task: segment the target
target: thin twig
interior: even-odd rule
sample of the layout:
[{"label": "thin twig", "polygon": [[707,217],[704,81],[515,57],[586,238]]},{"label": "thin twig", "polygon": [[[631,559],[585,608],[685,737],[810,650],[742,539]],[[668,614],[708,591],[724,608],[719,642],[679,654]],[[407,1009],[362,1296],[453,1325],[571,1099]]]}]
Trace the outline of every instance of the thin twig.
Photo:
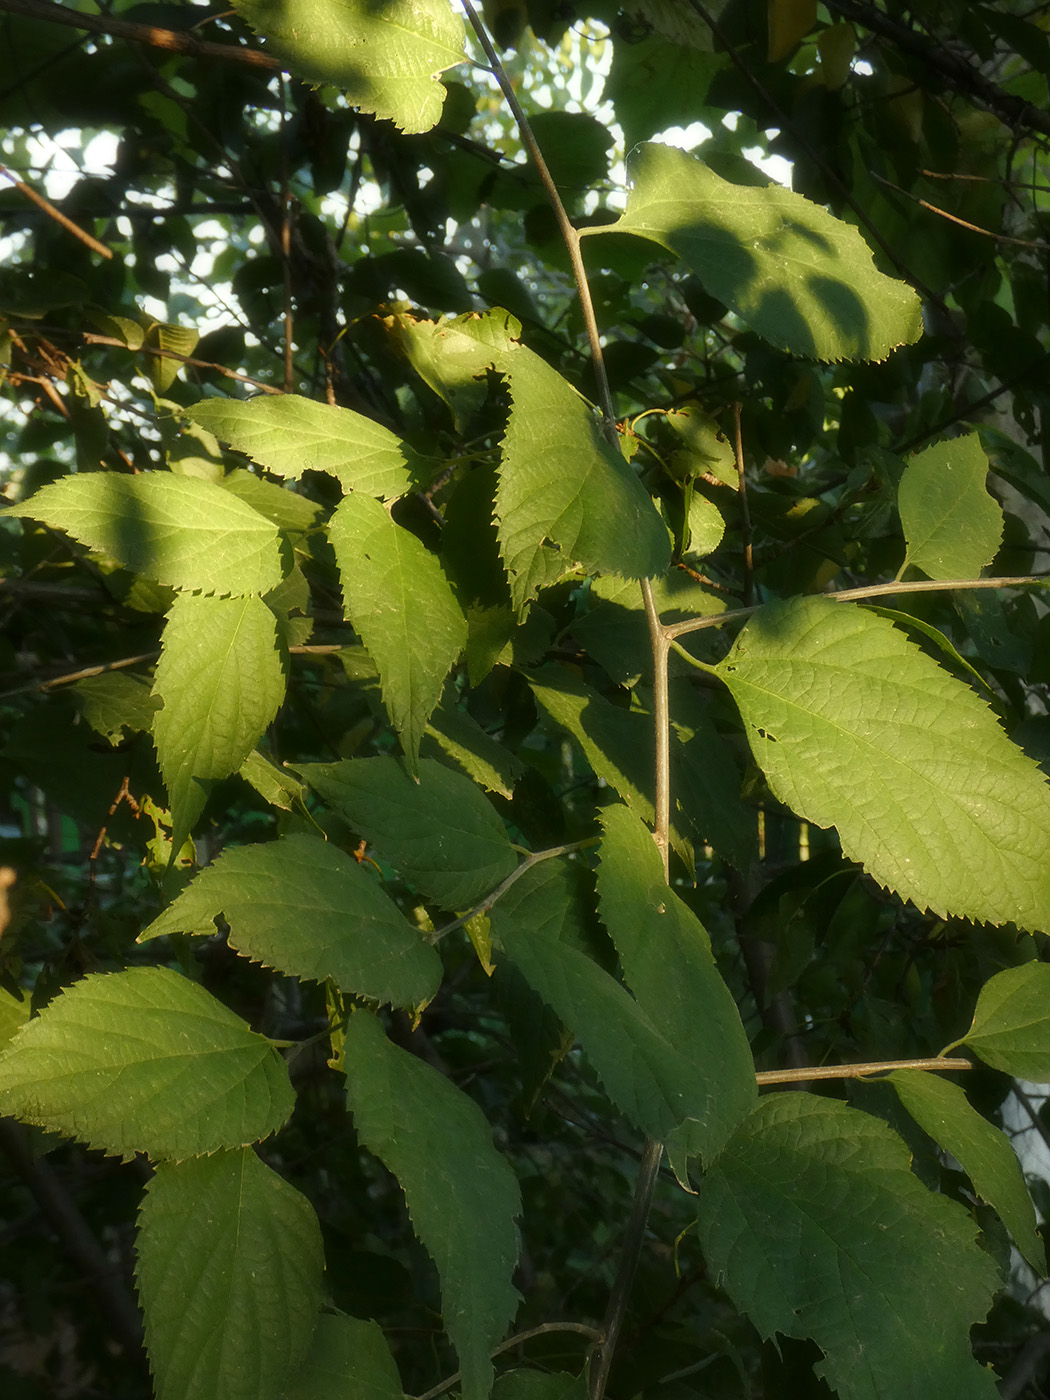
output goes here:
[{"label": "thin twig", "polygon": [[430,935],[430,941],[435,943],[450,933],[470,922],[474,918],[485,913],[529,870],[539,863],[592,846],[599,838],[593,837],[585,840],[531,853],[488,895],[468,912],[452,921]]},{"label": "thin twig", "polygon": [[463,7],[516,122],[523,144],[537,171],[569,255],[594,366],[605,435],[611,444],[618,447],[615,410],[605,368],[602,348],[578,233],[572,224],[521,104],[471,0],[462,0]]},{"label": "thin twig", "polygon": [[887,1073],[900,1069],[911,1069],[930,1072],[967,1071],[973,1068],[972,1062],[964,1058],[924,1058],[895,1061],[862,1063],[853,1065],[834,1065],[761,1072],[756,1072],[755,1079],[758,1086],[803,1082],[814,1080],[833,1080],[864,1077],[869,1075]]},{"label": "thin twig", "polygon": [[650,580],[643,580],[641,586],[654,664],[654,684],[653,701],[655,762],[654,779],[654,840],[661,855],[664,870],[665,880],[669,879],[670,813],[670,737],[668,656],[670,643],[659,617]]},{"label": "thin twig", "polygon": [[272,71],[279,69],[281,64],[274,56],[261,50],[235,44],[215,43],[198,39],[190,30],[173,30],[80,11],[46,0],[0,0],[0,12],[20,15],[94,33],[104,34],[142,44],[192,56],[225,59]]},{"label": "thin twig", "polygon": [[[555,1333],[570,1333],[584,1336],[594,1341],[600,1341],[600,1333],[595,1329],[585,1324],[572,1322],[553,1322],[541,1324],[515,1335],[505,1341],[491,1353],[493,1358],[540,1335]],[[432,1400],[448,1391],[462,1379],[462,1372],[457,1372],[415,1399],[418,1400]]]},{"label": "thin twig", "polygon": [[1021,239],[987,229],[965,220],[923,199],[870,169],[868,174],[877,182],[902,195],[921,207],[965,229],[995,240],[999,242],[1042,251],[1050,248],[1050,244],[1044,241],[1033,241]]},{"label": "thin twig", "polygon": [[601,1400],[604,1395],[619,1335],[626,1310],[641,1250],[663,1150],[662,1144],[650,1140],[645,1144],[631,1213],[620,1254],[620,1260],[602,1327],[602,1338],[593,1357],[589,1385],[590,1400]]},{"label": "thin twig", "polygon": [[62,227],[92,250],[107,259],[112,259],[114,252],[84,230],[48,200],[34,190],[5,166],[0,163],[0,175],[6,176],[21,193]]},{"label": "thin twig", "polygon": [[744,585],[743,593],[745,605],[751,606],[754,596],[754,576],[752,530],[744,464],[741,425],[742,404],[736,401],[733,406],[734,418],[734,450],[738,482],[738,493],[740,505],[743,553]]},{"label": "thin twig", "polygon": [[[1050,581],[1050,576],[1020,576],[1016,577],[959,580],[924,580],[908,582],[894,582],[810,595],[838,602],[861,601],[877,597],[908,593],[933,592],[969,589],[1002,588],[1044,583]],[[720,626],[750,617],[767,605],[760,604],[712,615],[690,619],[666,626],[663,633],[672,642],[681,636],[711,627]],[[683,656],[695,663],[695,659],[682,652]]]}]

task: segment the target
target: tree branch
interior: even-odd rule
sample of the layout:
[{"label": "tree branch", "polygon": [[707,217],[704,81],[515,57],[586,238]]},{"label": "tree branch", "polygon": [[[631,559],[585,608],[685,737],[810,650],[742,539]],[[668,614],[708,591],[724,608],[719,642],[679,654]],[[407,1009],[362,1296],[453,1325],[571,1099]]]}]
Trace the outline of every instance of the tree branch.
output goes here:
[{"label": "tree branch", "polygon": [[1050,137],[1050,113],[1006,92],[963,58],[947,48],[935,46],[908,26],[900,23],[875,7],[857,0],[827,0],[828,10],[866,28],[939,75],[954,91],[984,106],[1008,126],[1015,129],[1025,127]]},{"label": "tree branch", "polygon": [[233,43],[216,43],[202,40],[189,30],[174,30],[76,11],[48,0],[0,0],[0,11],[118,38],[195,57],[209,57],[238,62],[269,71],[278,71],[281,66],[277,59],[264,51]]}]

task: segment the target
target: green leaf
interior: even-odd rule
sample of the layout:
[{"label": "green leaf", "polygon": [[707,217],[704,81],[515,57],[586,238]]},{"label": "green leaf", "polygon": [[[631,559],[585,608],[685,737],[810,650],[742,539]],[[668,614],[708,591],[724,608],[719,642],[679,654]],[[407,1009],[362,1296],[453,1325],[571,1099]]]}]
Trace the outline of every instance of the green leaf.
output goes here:
[{"label": "green leaf", "polygon": [[[651,793],[653,780],[652,717],[639,710],[619,708],[587,686],[564,667],[549,665],[530,673],[529,682],[536,701],[556,725],[564,728],[576,738],[595,774],[613,788],[633,810],[648,821],[653,821],[654,809]],[[680,823],[672,819],[671,840],[674,848],[688,868],[692,867],[693,856],[690,844],[682,834]]]},{"label": "green leaf", "polygon": [[0,1111],[116,1155],[144,1152],[155,1158],[179,1158],[245,1145],[276,1131],[290,1116],[294,1098],[284,1062],[273,1046],[197,984],[165,968],[131,968],[115,974],[91,973],[55,997],[39,1016],[25,1024],[0,1057]]},{"label": "green leaf", "polygon": [[967,1046],[987,1064],[1013,1077],[1041,1083],[1050,1083],[1050,965],[1032,962],[997,973],[985,984],[979,995],[971,1028],[960,1044]]},{"label": "green leaf", "polygon": [[578,567],[587,573],[614,573],[634,580],[662,573],[670,561],[670,546],[666,529],[643,485],[619,453],[604,440],[591,409],[563,378],[532,351],[518,345],[496,362],[509,379],[512,407],[503,444],[495,506],[498,537],[516,608],[521,611],[542,587]]},{"label": "green leaf", "polygon": [[657,847],[649,830],[623,806],[611,805],[600,814],[603,831],[597,880],[599,913],[619,953],[624,977],[641,1007],[682,1055],[691,1060],[705,1106],[689,1126],[691,1150],[709,1161],[756,1102],[754,1062],[735,1002],[715,964],[708,935],[693,912],[667,885]]},{"label": "green leaf", "polygon": [[634,233],[681,257],[700,278],[707,292],[729,306],[766,340],[788,352],[825,361],[847,359],[882,360],[899,345],[917,340],[921,333],[920,300],[910,287],[877,271],[859,232],[801,196],[774,184],[758,187],[727,183],[695,157],[663,144],[642,144],[628,158],[629,191],[626,211],[616,223],[582,230],[580,234]]},{"label": "green leaf", "polygon": [[515,607],[520,612],[541,588],[578,567],[589,573],[616,573],[635,580],[663,572],[671,558],[667,532],[648,494],[622,455],[603,438],[592,408],[565,379],[517,339],[521,328],[504,311],[481,317],[464,317],[434,326],[401,324],[401,335],[416,368],[450,404],[459,424],[486,398],[485,372],[491,368],[508,378],[512,405],[502,449],[494,509],[501,555],[507,571]]},{"label": "green leaf", "polygon": [[445,89],[435,78],[443,71],[465,60],[463,21],[446,0],[343,0],[336,8],[322,0],[298,0],[292,12],[279,0],[234,0],[238,11],[267,41],[267,47],[300,78],[313,84],[332,84],[342,89],[351,105],[389,120],[406,133],[428,132],[440,118]]},{"label": "green leaf", "polygon": [[306,1357],[322,1302],[323,1252],[317,1217],[307,1200],[259,1160],[251,1148],[175,1164],[161,1163],[149,1184],[139,1216],[136,1279],[145,1318],[146,1340],[157,1400],[278,1400]]},{"label": "green leaf", "polygon": [[285,811],[297,811],[301,813],[305,810],[306,789],[304,785],[285,769],[279,767],[257,749],[254,749],[240,766],[239,773],[254,789],[264,801]]},{"label": "green leaf", "polygon": [[84,721],[112,744],[120,742],[126,733],[147,732],[151,729],[160,701],[151,693],[149,680],[120,670],[84,678],[72,687],[73,697]]},{"label": "green leaf", "polygon": [[968,688],[940,668],[886,620],[849,605],[811,597],[767,605],[753,617],[716,673],[725,681],[742,713],[751,747],[776,797],[809,823],[837,828],[845,854],[861,863],[881,883],[924,909],[995,923],[1011,921],[1031,930],[1050,926],[1050,790],[1038,767],[1007,739],[990,709]]},{"label": "green leaf", "polygon": [[384,702],[394,727],[398,730],[409,767],[416,770],[419,747],[429,716],[437,704],[446,676],[466,643],[467,624],[437,559],[407,530],[396,524],[378,501],[357,493],[345,498],[332,517],[328,531],[342,579],[345,612],[378,668]]},{"label": "green leaf", "polygon": [[907,547],[905,563],[920,569],[932,579],[964,579],[976,577],[997,553],[1003,534],[1003,510],[987,490],[988,462],[977,433],[937,443],[909,458],[898,488],[898,504]]},{"label": "green leaf", "polygon": [[294,834],[263,844],[228,849],[181,893],[171,906],[141,933],[140,942],[176,932],[212,936],[220,914],[229,923],[229,943],[249,958],[293,975],[316,981],[333,980],[343,991],[399,1006],[417,1006],[431,1000],[441,980],[439,955],[404,917],[368,871],[336,847],[314,836]]},{"label": "green leaf", "polygon": [[148,327],[145,343],[160,352],[174,352],[170,355],[163,353],[152,354],[148,357],[150,378],[157,393],[163,395],[168,393],[183,366],[181,358],[191,356],[199,340],[199,332],[196,328],[155,322]]},{"label": "green leaf", "polygon": [[168,615],[152,693],[163,703],[153,720],[154,742],[172,808],[175,846],[179,848],[206,804],[204,781],[226,777],[240,767],[278,711],[285,692],[285,678],[277,646],[275,619],[268,606],[257,597],[227,598],[180,594]]},{"label": "green leaf", "polygon": [[509,749],[487,733],[467,711],[443,707],[433,713],[423,748],[438,749],[479,785],[508,799],[512,796],[514,785],[524,770],[524,765]]},{"label": "green leaf", "polygon": [[28,1021],[30,1013],[30,998],[26,995],[16,996],[5,988],[0,987],[0,1051],[8,1043],[19,1029]]},{"label": "green leaf", "polygon": [[653,1019],[620,983],[564,934],[572,925],[569,882],[564,875],[559,878],[554,860],[530,869],[493,907],[490,914],[493,943],[515,966],[532,989],[575,1034],[613,1102],[644,1135],[662,1142],[688,1119],[703,1121],[711,1111],[710,1086],[702,1081],[696,1064],[665,1032],[661,1012]]},{"label": "green leaf", "polygon": [[210,593],[231,594],[265,593],[280,582],[282,575],[276,528],[264,517],[212,482],[159,472],[134,475],[94,472],[66,477],[37,491],[26,503],[8,509],[6,516],[34,519],[65,532],[89,548],[108,555],[125,568],[165,585]]},{"label": "green leaf", "polygon": [[906,1146],[881,1122],[834,1101],[790,1092],[764,1098],[705,1175],[698,1220],[701,1244],[712,1272],[764,1336],[811,1337],[826,1355],[815,1368],[843,1400],[995,1400],[995,1375],[972,1359],[968,1335],[970,1324],[984,1318],[998,1284],[996,1266],[974,1243],[975,1229],[960,1206],[927,1191],[912,1173]]},{"label": "green leaf", "polygon": [[360,1141],[392,1171],[404,1192],[415,1233],[436,1264],[441,1285],[444,1324],[461,1363],[463,1400],[486,1400],[492,1381],[491,1354],[515,1313],[519,1297],[510,1280],[520,1249],[516,1219],[522,1209],[517,1181],[511,1169],[493,1145],[489,1124],[475,1103],[427,1063],[390,1043],[376,1019],[365,1011],[353,1014],[346,1032],[345,1057],[348,1102]]},{"label": "green leaf", "polygon": [[1006,1135],[972,1108],[962,1088],[937,1074],[904,1069],[887,1076],[905,1109],[934,1141],[953,1156],[970,1178],[976,1193],[996,1210],[1024,1257],[1040,1278],[1045,1274],[1046,1250],[1036,1231],[1036,1217],[1017,1156]]},{"label": "green leaf", "polygon": [[208,399],[186,410],[186,416],[215,435],[222,442],[247,455],[256,463],[277,474],[297,481],[305,470],[324,471],[337,479],[345,491],[357,490],[386,500],[400,496],[415,488],[426,475],[422,459],[385,427],[350,409],[324,404],[297,395],[259,396],[250,400]]},{"label": "green leaf", "polygon": [[432,759],[420,759],[417,781],[412,779],[394,757],[381,756],[326,764],[300,764],[297,771],[323,799],[341,813],[411,883],[427,896],[451,910],[467,909],[494,889],[515,867],[518,860],[497,814],[473,781]]},{"label": "green leaf", "polygon": [[313,529],[321,512],[321,506],[287,487],[264,479],[247,469],[233,468],[222,478],[221,485],[273,523],[279,530],[300,534]]},{"label": "green leaf", "polygon": [[317,1320],[317,1325],[307,1354],[291,1384],[284,1393],[283,1400],[360,1400],[403,1400],[403,1389],[398,1370],[381,1328],[376,1322],[351,1316],[322,1313]]}]

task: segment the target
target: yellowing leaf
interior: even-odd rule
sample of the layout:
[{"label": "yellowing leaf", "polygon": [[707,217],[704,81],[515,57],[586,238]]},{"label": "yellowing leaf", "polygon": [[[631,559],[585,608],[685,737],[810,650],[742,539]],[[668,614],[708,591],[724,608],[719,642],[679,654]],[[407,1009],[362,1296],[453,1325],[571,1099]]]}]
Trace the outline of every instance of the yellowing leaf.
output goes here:
[{"label": "yellowing leaf", "polygon": [[800,41],[815,25],[817,14],[816,0],[768,0],[768,58],[771,63],[776,63],[789,56]]}]

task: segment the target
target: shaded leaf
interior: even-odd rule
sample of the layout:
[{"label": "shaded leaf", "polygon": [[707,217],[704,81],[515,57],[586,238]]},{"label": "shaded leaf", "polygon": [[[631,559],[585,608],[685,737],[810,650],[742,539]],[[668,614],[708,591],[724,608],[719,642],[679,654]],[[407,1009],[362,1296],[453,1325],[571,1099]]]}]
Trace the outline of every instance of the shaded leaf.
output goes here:
[{"label": "shaded leaf", "polygon": [[706,1258],[737,1306],[746,1311],[763,1336],[811,1337],[826,1355],[815,1368],[843,1400],[995,1400],[995,1375],[972,1359],[968,1336],[970,1324],[984,1318],[999,1282],[992,1259],[976,1246],[974,1227],[961,1207],[926,1190],[912,1173],[907,1148],[881,1121],[841,1104],[806,1094],[784,1093],[764,1098],[705,1175],[697,1226]]},{"label": "shaded leaf", "polygon": [[987,489],[988,462],[977,433],[934,444],[909,459],[898,488],[898,503],[907,549],[905,564],[919,568],[932,579],[964,579],[977,577],[996,554],[1003,534],[1003,512]]},{"label": "shaded leaf", "polygon": [[343,991],[399,1006],[415,1006],[430,1001],[441,979],[441,960],[382,890],[373,875],[336,847],[317,837],[293,833],[268,843],[229,849],[198,876],[140,936],[140,942],[177,932],[209,936],[216,932],[215,919],[222,915],[230,926],[229,943],[249,958],[293,975],[316,981],[333,980]]},{"label": "shaded leaf", "polygon": [[433,713],[423,746],[441,750],[477,784],[508,799],[512,796],[513,786],[525,768],[520,760],[501,743],[487,733],[467,711],[442,707]]},{"label": "shaded leaf", "polygon": [[905,1069],[896,1071],[887,1077],[905,1109],[934,1141],[953,1156],[970,1178],[976,1193],[996,1210],[1021,1252],[1040,1278],[1047,1267],[1045,1249],[1036,1231],[1036,1215],[1026,1187],[1021,1165],[1007,1136],[972,1108],[962,1088],[934,1073]]},{"label": "shaded leaf", "polygon": [[483,898],[514,869],[518,861],[499,816],[473,782],[433,759],[420,760],[418,780],[414,781],[396,759],[383,756],[324,764],[301,765],[297,770],[321,797],[343,815],[421,892],[451,909],[464,909]]},{"label": "shaded leaf", "polygon": [[351,105],[392,121],[407,134],[429,131],[439,119],[446,89],[435,79],[443,71],[465,60],[463,22],[446,0],[345,0],[337,8],[318,0],[299,0],[292,11],[279,0],[235,0],[236,9],[267,41],[267,45],[299,78],[314,84],[332,84],[342,89]]},{"label": "shaded leaf", "polygon": [[493,944],[511,961],[531,988],[574,1033],[613,1102],[644,1135],[661,1142],[690,1117],[703,1121],[710,1111],[710,1086],[701,1082],[696,1063],[665,1034],[662,1016],[651,1017],[616,979],[563,933],[572,926],[568,884],[559,889],[551,872],[553,860],[528,871],[490,911]]},{"label": "shaded leaf", "polygon": [[689,1124],[691,1150],[709,1161],[756,1102],[754,1062],[735,1002],[715,964],[708,935],[695,915],[667,885],[659,853],[649,830],[623,806],[611,805],[601,812],[602,837],[597,881],[599,913],[619,953],[624,977],[639,1003],[679,1052],[692,1061],[700,1092],[706,1095],[705,1109]]},{"label": "shaded leaf", "polygon": [[277,586],[282,577],[277,530],[267,519],[218,485],[199,479],[159,472],[130,475],[96,472],[68,476],[36,492],[27,502],[9,509],[6,516],[34,519],[69,534],[87,547],[108,555],[125,568],[160,583],[208,593],[231,594],[264,593]]},{"label": "shaded leaf", "polygon": [[179,1158],[245,1145],[276,1131],[290,1115],[294,1099],[285,1064],[273,1046],[197,984],[165,968],[131,968],[115,974],[91,973],[55,997],[39,1016],[25,1024],[0,1056],[0,1111],[119,1156],[143,1151],[156,1158]]},{"label": "shaded leaf", "polygon": [[1050,1083],[1050,965],[1032,962],[997,973],[981,988],[970,1030],[959,1044],[967,1046],[986,1063],[1010,1076],[1036,1082]]},{"label": "shaded leaf", "polygon": [[317,1219],[308,1201],[259,1160],[251,1148],[175,1164],[161,1163],[149,1184],[139,1216],[136,1279],[145,1318],[146,1340],[157,1400],[279,1400],[306,1355],[322,1301],[323,1249]]},{"label": "shaded leaf", "polygon": [[773,184],[760,187],[729,184],[692,155],[665,145],[648,143],[636,147],[628,159],[629,192],[626,212],[613,224],[581,230],[581,235],[634,232],[682,258],[700,278],[707,292],[729,306],[766,340],[791,353],[823,360],[858,359],[881,360],[899,345],[917,340],[921,333],[920,300],[908,285],[879,273],[858,231],[798,194]]},{"label": "shaded leaf", "polygon": [[374,1016],[357,1011],[347,1027],[343,1065],[347,1078],[347,1099],[360,1140],[394,1174],[404,1192],[415,1233],[436,1264],[441,1285],[444,1324],[461,1363],[463,1400],[485,1400],[492,1382],[491,1354],[514,1315],[519,1298],[510,1280],[520,1249],[516,1219],[522,1209],[517,1181],[508,1164],[493,1146],[489,1124],[476,1104],[428,1064],[390,1043]]},{"label": "shaded leaf", "polygon": [[191,407],[185,415],[215,435],[220,441],[243,453],[268,470],[297,481],[305,470],[324,471],[338,480],[344,491],[357,490],[385,499],[401,496],[414,488],[423,475],[421,459],[386,427],[350,409],[321,403],[297,395],[259,396],[250,400],[208,399]]},{"label": "shaded leaf", "polygon": [[946,673],[883,618],[826,599],[804,598],[768,605],[753,617],[716,673],[725,681],[740,709],[752,749],[775,795],[801,817],[821,827],[836,826],[846,855],[862,863],[877,880],[921,908],[999,924],[1011,920],[1031,930],[1050,926],[1050,790],[1038,767],[1007,739],[991,710],[970,689]]},{"label": "shaded leaf", "polygon": [[317,1400],[321,1395],[326,1400],[402,1400],[403,1389],[397,1367],[381,1329],[376,1322],[351,1316],[323,1313],[319,1316],[308,1353],[282,1400]]},{"label": "shaded leaf", "polygon": [[26,995],[17,996],[5,988],[0,986],[0,1050],[4,1047],[21,1027],[28,1021],[30,1013],[30,998]]},{"label": "shaded leaf", "polygon": [[176,847],[180,846],[203,809],[207,794],[202,782],[226,777],[240,767],[278,711],[285,692],[285,676],[278,651],[274,614],[256,597],[227,598],[180,594],[168,615],[152,693],[162,704],[153,719],[153,734],[161,770],[170,798]]},{"label": "shaded leaf", "polygon": [[467,624],[437,559],[408,531],[395,523],[377,500],[357,493],[345,498],[333,516],[328,530],[342,580],[345,612],[378,668],[384,704],[401,738],[409,768],[416,770],[419,747],[429,717],[437,703],[447,675],[466,642]]}]

